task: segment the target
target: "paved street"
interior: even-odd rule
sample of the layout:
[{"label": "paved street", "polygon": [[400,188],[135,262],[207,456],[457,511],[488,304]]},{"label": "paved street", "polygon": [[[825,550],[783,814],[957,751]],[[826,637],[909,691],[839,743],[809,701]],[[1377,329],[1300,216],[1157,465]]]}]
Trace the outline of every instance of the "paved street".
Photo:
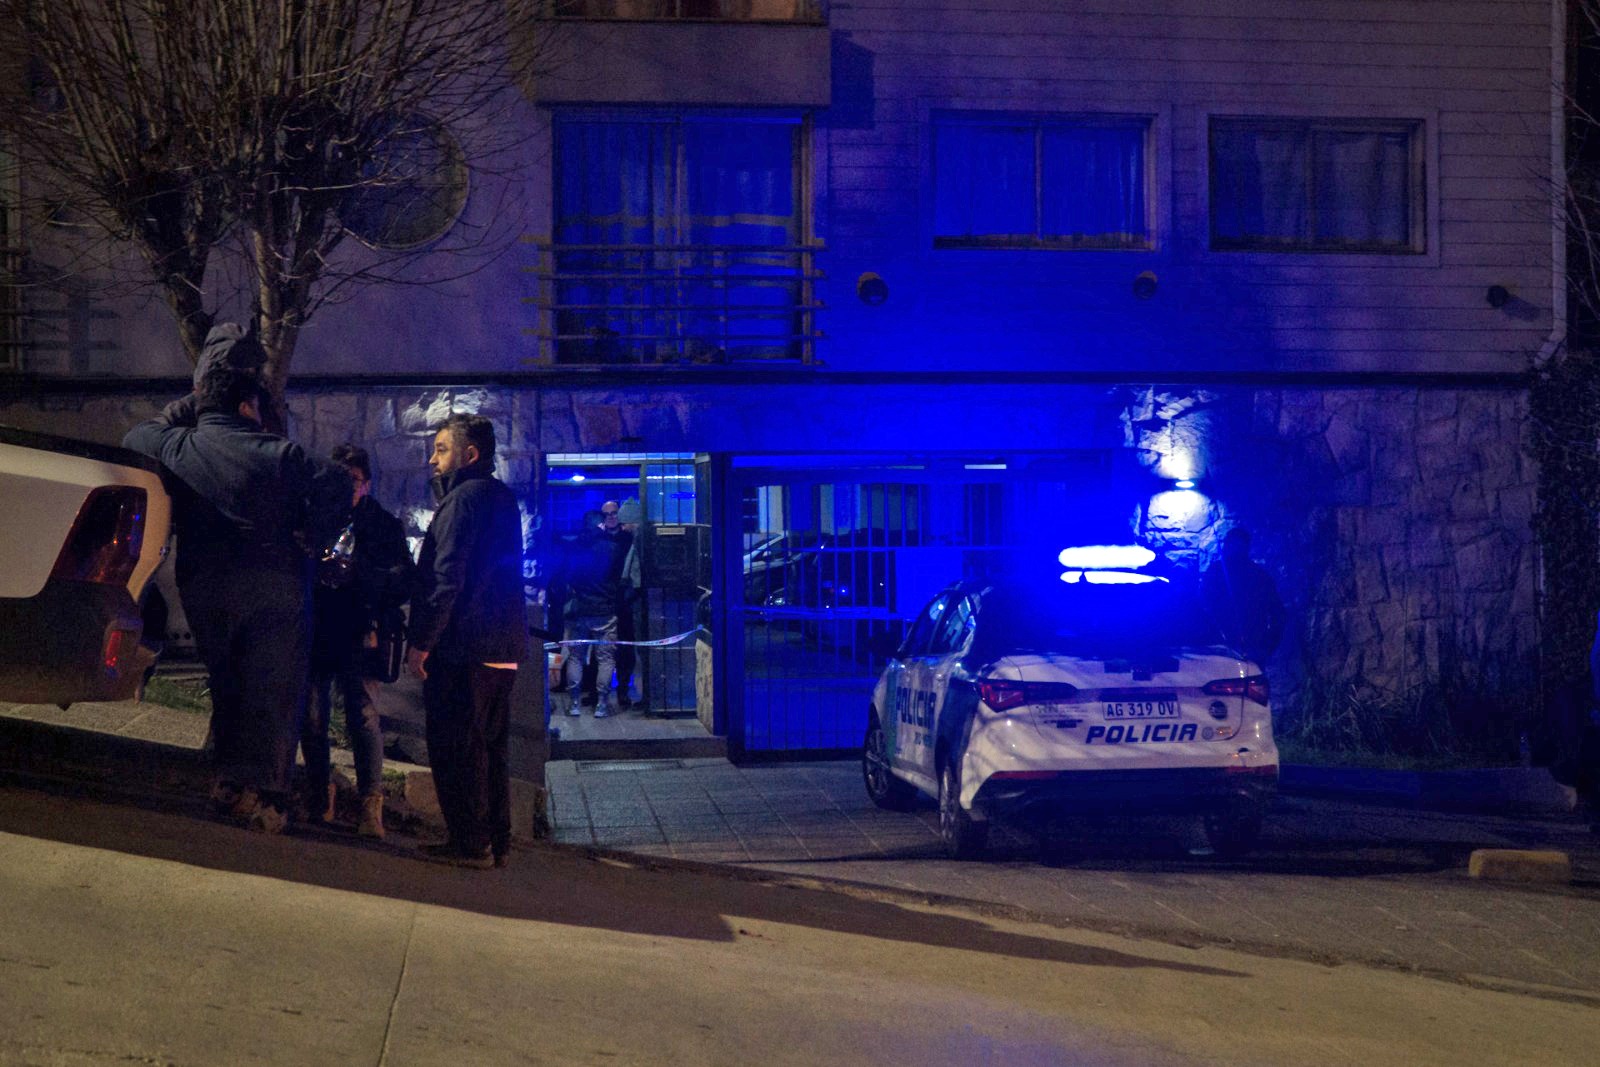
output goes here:
[{"label": "paved street", "polygon": [[[736,767],[721,760],[556,764],[549,769],[558,840],[889,887],[933,898],[968,899],[1093,929],[1136,932],[1185,942],[1225,944],[1310,959],[1360,961],[1495,986],[1534,987],[1600,1004],[1600,844],[1577,817],[1505,818],[1403,809],[1322,798],[1280,797],[1258,853],[1237,864],[1186,855],[1194,827],[1182,821],[1120,819],[1089,827],[1042,858],[1034,842],[1002,834],[989,863],[956,863],[943,858],[935,837],[936,815],[931,808],[904,814],[877,810],[866,799],[854,762]],[[1495,886],[1466,879],[1467,858],[1474,848],[1560,848],[1573,855],[1575,886]]]},{"label": "paved street", "polygon": [[134,806],[0,785],[0,893],[5,897],[0,989],[7,1011],[0,1062],[43,1065],[136,1062],[167,1064],[650,1064],[1185,1065],[1588,1065],[1600,1020],[1593,1002],[1500,992],[1373,968],[1325,964],[1069,927],[880,894],[548,847],[519,850],[509,871],[470,872],[420,863],[403,842],[371,847],[327,835],[266,838],[199,816],[199,805],[172,800]]},{"label": "paved street", "polygon": [[[547,769],[557,843],[852,883],[902,899],[955,901],[986,912],[1185,944],[1212,944],[1303,960],[1357,962],[1494,988],[1507,988],[1600,1005],[1600,843],[1574,815],[1493,817],[1298,796],[1279,798],[1260,851],[1237,865],[1187,855],[1194,827],[1180,822],[1133,820],[1095,825],[1043,856],[1032,841],[1001,833],[987,863],[954,863],[943,858],[935,839],[933,810],[887,813],[869,805],[854,762],[744,766],[711,759],[551,763]],[[34,772],[64,767],[76,778],[180,801],[205,779],[196,751],[204,735],[204,717],[145,704],[79,705],[67,709],[0,706],[0,726],[21,730],[9,743],[13,761],[27,751]],[[1556,848],[1572,854],[1576,883],[1566,887],[1489,885],[1465,878],[1468,857],[1473,848]]]}]

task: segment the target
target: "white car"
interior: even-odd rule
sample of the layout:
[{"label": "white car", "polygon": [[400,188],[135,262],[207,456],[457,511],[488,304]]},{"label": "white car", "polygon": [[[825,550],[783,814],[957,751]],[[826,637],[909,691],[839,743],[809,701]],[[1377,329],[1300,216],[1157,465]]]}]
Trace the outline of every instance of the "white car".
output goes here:
[{"label": "white car", "polygon": [[119,700],[135,695],[155,654],[142,643],[141,596],[165,553],[172,509],[156,463],[126,450],[0,427],[0,581],[0,702],[68,704],[80,700]]},{"label": "white car", "polygon": [[920,790],[938,799],[940,834],[949,853],[961,859],[982,852],[991,820],[1007,817],[1046,824],[1088,813],[1192,813],[1204,816],[1209,843],[1221,855],[1238,855],[1252,848],[1277,782],[1279,761],[1272,730],[1267,681],[1258,666],[1220,644],[1197,604],[1178,584],[1141,574],[1111,572],[1034,585],[975,582],[952,585],[929,602],[891,657],[872,693],[863,756],[864,781],[872,801],[885,808],[909,807]]}]

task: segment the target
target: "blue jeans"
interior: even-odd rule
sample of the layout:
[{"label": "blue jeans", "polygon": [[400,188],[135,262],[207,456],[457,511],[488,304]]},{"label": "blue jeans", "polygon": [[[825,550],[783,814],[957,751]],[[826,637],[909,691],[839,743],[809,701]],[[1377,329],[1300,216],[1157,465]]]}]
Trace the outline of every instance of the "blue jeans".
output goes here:
[{"label": "blue jeans", "polygon": [[336,683],[344,705],[347,731],[351,742],[359,793],[365,797],[382,791],[383,750],[380,717],[373,700],[379,682],[364,677],[357,666],[314,672],[312,679],[313,699],[309,702],[301,729],[301,748],[305,760],[307,793],[315,801],[325,796],[330,778],[330,750],[329,727],[333,689]]}]

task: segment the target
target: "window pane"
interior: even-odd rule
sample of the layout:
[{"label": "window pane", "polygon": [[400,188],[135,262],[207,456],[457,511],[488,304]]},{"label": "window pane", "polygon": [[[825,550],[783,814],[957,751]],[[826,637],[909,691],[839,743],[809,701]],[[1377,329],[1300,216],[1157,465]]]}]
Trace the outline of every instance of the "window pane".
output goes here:
[{"label": "window pane", "polygon": [[800,328],[795,309],[801,294],[800,255],[792,250],[802,239],[795,184],[795,168],[799,131],[797,123],[695,119],[684,123],[684,159],[687,188],[686,243],[694,247],[681,255],[685,333],[690,359],[780,358],[789,355],[789,337]]},{"label": "window pane", "polygon": [[1241,125],[1219,124],[1212,129],[1212,237],[1228,241],[1266,240],[1299,243],[1309,240],[1307,167],[1309,142],[1303,130],[1266,127],[1253,129]]},{"label": "window pane", "polygon": [[934,152],[935,190],[935,234],[942,237],[1031,236],[1036,234],[1035,205],[1035,127],[949,123],[936,126]]},{"label": "window pane", "polygon": [[563,362],[596,363],[636,362],[659,357],[655,338],[671,326],[670,268],[651,247],[676,241],[674,133],[671,124],[655,122],[560,122],[557,126],[555,242],[568,247],[557,252],[557,309],[558,356]]},{"label": "window pane", "polygon": [[1408,192],[1411,163],[1408,134],[1397,131],[1321,131],[1316,139],[1317,237],[1320,242],[1337,243],[1406,245],[1410,240],[1410,206]]},{"label": "window pane", "polygon": [[1096,239],[1111,245],[1144,244],[1148,238],[1145,203],[1144,127],[1086,127],[1046,126],[1043,135],[1043,204],[1042,235],[1049,237],[1076,237]]}]

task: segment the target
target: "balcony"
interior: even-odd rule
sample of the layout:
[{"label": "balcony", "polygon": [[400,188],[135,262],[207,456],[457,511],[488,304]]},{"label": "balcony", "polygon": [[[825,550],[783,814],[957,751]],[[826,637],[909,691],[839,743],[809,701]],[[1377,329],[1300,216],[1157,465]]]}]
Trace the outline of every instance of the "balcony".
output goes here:
[{"label": "balcony", "polygon": [[537,365],[650,365],[811,364],[818,338],[815,257],[823,248],[817,244],[789,246],[556,244],[530,239],[538,262],[527,268],[535,280],[535,293],[524,300],[536,309],[538,324],[524,331],[538,342]]},{"label": "balcony", "polygon": [[525,89],[538,104],[706,105],[760,107],[826,107],[831,96],[831,49],[825,0],[552,0],[533,29],[539,36],[543,73]]},{"label": "balcony", "polygon": [[825,20],[825,0],[551,0],[552,17],[563,19],[672,20],[694,20],[728,22],[792,22],[822,24]]}]

